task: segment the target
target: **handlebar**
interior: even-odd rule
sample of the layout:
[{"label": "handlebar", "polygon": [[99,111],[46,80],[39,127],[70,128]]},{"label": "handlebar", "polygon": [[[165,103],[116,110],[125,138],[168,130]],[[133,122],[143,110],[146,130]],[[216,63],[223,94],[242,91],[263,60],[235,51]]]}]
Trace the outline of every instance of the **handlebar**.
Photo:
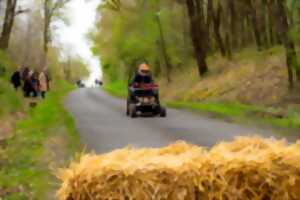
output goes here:
[{"label": "handlebar", "polygon": [[135,89],[148,90],[157,89],[159,88],[158,84],[150,83],[152,84],[141,84],[135,83],[130,87],[133,87]]}]

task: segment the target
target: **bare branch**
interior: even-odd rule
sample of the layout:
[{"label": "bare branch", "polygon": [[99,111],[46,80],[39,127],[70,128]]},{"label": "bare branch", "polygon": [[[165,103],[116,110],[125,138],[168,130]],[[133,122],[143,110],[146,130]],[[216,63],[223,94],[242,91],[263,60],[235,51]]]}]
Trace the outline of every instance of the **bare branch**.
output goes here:
[{"label": "bare branch", "polygon": [[22,14],[27,13],[31,11],[28,7],[27,9],[19,9],[15,12],[15,16]]}]

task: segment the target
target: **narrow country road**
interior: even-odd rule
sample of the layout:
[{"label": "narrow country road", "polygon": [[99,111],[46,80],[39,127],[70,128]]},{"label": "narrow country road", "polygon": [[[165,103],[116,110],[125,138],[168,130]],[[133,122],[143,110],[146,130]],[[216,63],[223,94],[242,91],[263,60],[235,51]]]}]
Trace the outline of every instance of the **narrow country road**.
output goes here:
[{"label": "narrow country road", "polygon": [[110,96],[100,89],[78,89],[70,94],[66,102],[66,107],[75,118],[77,127],[80,134],[82,143],[86,146],[88,150],[93,150],[99,153],[103,153],[130,145],[137,147],[159,147],[180,140],[184,140],[191,143],[203,146],[210,146],[224,140],[230,140],[239,135],[250,135],[257,134],[265,136],[272,136],[271,131],[259,130],[255,128],[249,128],[215,119],[213,119],[185,111],[169,109],[167,118],[143,118],[131,119],[125,116],[125,101]]}]

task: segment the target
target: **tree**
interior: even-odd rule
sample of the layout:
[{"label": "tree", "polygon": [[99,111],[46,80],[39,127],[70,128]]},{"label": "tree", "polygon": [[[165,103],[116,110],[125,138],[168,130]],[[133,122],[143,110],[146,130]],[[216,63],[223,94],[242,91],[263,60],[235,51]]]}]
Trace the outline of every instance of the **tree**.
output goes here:
[{"label": "tree", "polygon": [[168,52],[167,54],[167,49],[164,35],[160,18],[160,13],[158,12],[156,16],[157,21],[159,29],[160,41],[159,43],[162,45],[160,45],[161,47],[163,56],[165,61],[166,67],[166,74],[168,83],[172,82],[171,81],[171,69],[173,68],[170,62]]},{"label": "tree", "polygon": [[[16,11],[16,8],[18,0],[6,0],[6,5],[5,14],[2,31],[0,39],[0,49],[5,50],[8,48],[9,44],[9,42],[13,26],[15,18],[16,15],[29,11],[28,9],[20,9]],[[0,2],[1,4],[1,0]]]},{"label": "tree", "polygon": [[[280,36],[286,51],[286,59],[289,82],[290,89],[293,89],[294,85],[293,69],[295,68],[297,60],[297,57],[294,43],[290,38],[288,34],[289,34],[289,26],[285,3],[281,0],[275,0],[271,1],[275,7],[275,13],[274,11],[275,16],[278,16],[278,19],[276,25],[277,30]],[[300,73],[298,70],[297,73],[298,78],[300,78]]]},{"label": "tree", "polygon": [[208,45],[207,44],[207,38],[208,40],[204,19],[203,0],[186,0],[186,3],[188,11],[191,31],[190,32],[195,52],[195,56],[197,61],[198,67],[198,72],[200,76],[203,76],[208,70],[207,62],[206,61],[207,51],[206,49]]},{"label": "tree", "polygon": [[[213,26],[214,30],[213,30],[216,42],[217,45],[220,51],[222,56],[225,56],[226,54],[226,52],[223,39],[221,35],[220,29],[221,21],[221,16],[222,10],[221,6],[220,1],[216,1],[216,5],[213,6],[213,9],[209,9],[210,13],[208,13],[211,17],[213,22]],[[209,0],[209,2],[213,2],[210,0]]]},{"label": "tree", "polygon": [[121,1],[119,0],[104,0],[102,6],[104,8],[106,8],[111,10],[118,11],[116,12],[120,11],[121,7]]},{"label": "tree", "polygon": [[61,19],[62,15],[61,16],[61,11],[65,6],[65,5],[71,1],[72,0],[42,0],[43,5],[44,21],[43,40],[44,60],[46,63],[46,59],[49,47],[49,43],[51,42],[51,24],[52,24],[54,20]]}]

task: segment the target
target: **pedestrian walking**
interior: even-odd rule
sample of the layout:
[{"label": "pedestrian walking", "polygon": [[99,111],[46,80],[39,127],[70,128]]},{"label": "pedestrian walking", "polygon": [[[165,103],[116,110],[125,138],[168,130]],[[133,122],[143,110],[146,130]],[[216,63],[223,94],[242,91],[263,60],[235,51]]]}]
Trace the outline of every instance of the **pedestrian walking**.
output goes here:
[{"label": "pedestrian walking", "polygon": [[39,79],[38,77],[39,83],[39,90],[41,94],[41,97],[44,98],[46,97],[46,93],[47,93],[49,86],[48,88],[49,81],[48,83],[48,78],[45,72],[46,71],[42,71],[39,75]]},{"label": "pedestrian walking", "polygon": [[38,73],[37,71],[33,71],[31,74],[31,79],[30,77],[31,83],[31,91],[33,95],[32,97],[36,98],[38,96],[39,88],[39,80]]},{"label": "pedestrian walking", "polygon": [[30,97],[31,91],[32,91],[31,76],[30,69],[27,67],[25,67],[22,74],[23,86],[23,91],[24,97]]},{"label": "pedestrian walking", "polygon": [[21,81],[21,74],[19,70],[18,70],[14,72],[11,77],[11,82],[13,86],[15,89],[16,90],[18,90],[19,86],[20,88],[22,84]]}]

